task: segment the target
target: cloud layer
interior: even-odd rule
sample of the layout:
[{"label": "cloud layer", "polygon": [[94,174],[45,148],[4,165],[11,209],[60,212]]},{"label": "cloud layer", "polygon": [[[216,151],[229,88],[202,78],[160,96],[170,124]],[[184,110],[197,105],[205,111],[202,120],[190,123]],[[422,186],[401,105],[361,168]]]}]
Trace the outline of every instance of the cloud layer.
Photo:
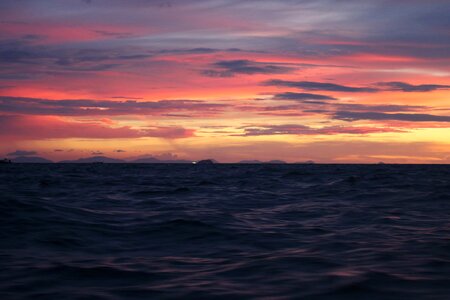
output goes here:
[{"label": "cloud layer", "polygon": [[154,127],[132,128],[128,126],[115,127],[111,127],[95,122],[79,122],[66,120],[56,117],[24,116],[9,115],[7,116],[0,116],[0,137],[11,140],[16,139],[30,139],[34,140],[47,139],[81,138],[96,139],[128,139],[150,137],[173,139],[191,137],[194,135],[194,131],[180,127]]},{"label": "cloud layer", "polygon": [[[2,0],[0,7],[0,137],[7,142],[0,145],[0,154],[5,155],[31,149],[57,157],[93,152],[137,156],[152,149],[181,156],[187,153],[215,153],[213,148],[225,149],[229,144],[260,156],[253,158],[267,160],[262,148],[282,140],[290,145],[283,154],[292,158],[303,142],[316,140],[348,144],[347,152],[341,151],[339,157],[354,157],[352,145],[370,145],[395,140],[399,142],[433,143],[433,150],[421,151],[431,157],[448,157],[450,105],[450,63],[449,2],[440,0],[419,1],[323,0],[254,0],[242,1],[228,0],[156,1],[84,0],[64,1]],[[217,160],[232,159],[224,151]],[[57,151],[61,145],[74,152]],[[421,156],[408,153],[412,158]]]}]

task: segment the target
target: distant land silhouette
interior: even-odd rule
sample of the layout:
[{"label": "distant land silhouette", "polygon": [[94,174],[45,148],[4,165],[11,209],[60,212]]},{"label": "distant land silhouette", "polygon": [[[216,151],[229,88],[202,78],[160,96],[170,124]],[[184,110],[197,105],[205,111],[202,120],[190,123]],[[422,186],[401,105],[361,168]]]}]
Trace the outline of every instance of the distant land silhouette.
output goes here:
[{"label": "distant land silhouette", "polygon": [[154,157],[150,157],[146,158],[142,158],[134,160],[128,161],[131,163],[172,163],[191,164],[192,162],[193,161],[185,160],[161,160]]},{"label": "distant land silhouette", "polygon": [[311,160],[307,160],[309,161],[300,162],[296,162],[293,164],[315,164],[315,162]]},{"label": "distant land silhouette", "polygon": [[281,160],[272,160],[265,163],[269,164],[286,164],[286,162]]},{"label": "distant land silhouette", "polygon": [[205,160],[201,160],[196,162],[196,164],[204,164],[208,165],[209,164],[214,164],[218,162],[212,159],[207,159]]},{"label": "distant land silhouette", "polygon": [[[129,163],[156,164],[194,164],[192,163],[201,164],[217,164],[221,163],[214,159],[193,160],[179,159],[159,159],[155,157],[146,157],[137,159],[127,160],[123,159],[119,159],[103,156],[91,156],[93,157],[77,158],[79,159],[57,161],[56,163],[81,163],[79,164],[88,163]],[[37,156],[20,156],[12,159],[11,158],[11,162],[16,163],[55,163],[55,162],[45,158]],[[239,164],[289,164],[282,160],[272,160],[268,161],[252,160],[243,160],[234,163]],[[304,162],[296,162],[293,164],[314,164],[314,161],[309,160]],[[2,160],[3,163],[9,161],[9,159]]]},{"label": "distant land silhouette", "polygon": [[261,161],[259,161],[261,160],[241,160],[243,161],[239,161],[238,164],[287,164],[287,162],[280,160]]},{"label": "distant land silhouette", "polygon": [[237,163],[242,164],[259,164],[263,163],[262,161],[256,160],[243,160]]},{"label": "distant land silhouette", "polygon": [[94,157],[82,158],[74,160],[66,160],[58,162],[60,163],[99,163],[97,162],[104,163],[126,163],[126,161],[124,160],[111,158],[103,156],[92,156]]},{"label": "distant land silhouette", "polygon": [[17,163],[53,163],[53,161],[41,157],[35,156],[20,156],[12,159],[12,162]]}]

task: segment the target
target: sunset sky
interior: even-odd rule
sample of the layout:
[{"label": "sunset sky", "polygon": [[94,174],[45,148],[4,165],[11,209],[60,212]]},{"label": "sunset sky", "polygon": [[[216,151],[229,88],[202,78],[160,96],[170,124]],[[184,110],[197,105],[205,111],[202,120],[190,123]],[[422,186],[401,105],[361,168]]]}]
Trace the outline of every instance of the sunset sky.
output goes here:
[{"label": "sunset sky", "polygon": [[214,158],[221,162],[281,159],[289,162],[314,161],[328,163],[390,162],[401,163],[450,163],[450,2],[446,0],[239,0],[20,0],[0,0],[0,156],[11,157],[21,154],[41,156],[55,161],[97,155],[126,159],[148,156],[194,159]]}]

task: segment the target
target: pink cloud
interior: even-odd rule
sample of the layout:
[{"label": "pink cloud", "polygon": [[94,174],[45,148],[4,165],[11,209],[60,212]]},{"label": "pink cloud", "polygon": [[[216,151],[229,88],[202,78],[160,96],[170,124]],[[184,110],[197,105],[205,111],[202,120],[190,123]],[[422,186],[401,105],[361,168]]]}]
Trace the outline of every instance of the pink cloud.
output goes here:
[{"label": "pink cloud", "polygon": [[154,137],[172,139],[191,137],[194,136],[194,130],[185,128],[172,126],[162,127],[143,127],[136,129],[129,126],[113,127],[109,127],[103,122],[81,122],[66,120],[61,118],[50,116],[29,116],[7,115],[2,115],[0,118],[0,137],[10,140],[28,140],[51,139],[74,138],[110,139],[131,138]]}]

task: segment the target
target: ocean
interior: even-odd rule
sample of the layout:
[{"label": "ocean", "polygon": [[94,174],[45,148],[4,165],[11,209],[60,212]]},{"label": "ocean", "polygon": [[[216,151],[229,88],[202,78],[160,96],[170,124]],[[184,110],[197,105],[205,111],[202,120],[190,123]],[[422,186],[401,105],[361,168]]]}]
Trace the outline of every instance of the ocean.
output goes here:
[{"label": "ocean", "polygon": [[450,299],[450,165],[240,165],[226,164],[204,165],[147,164],[0,164],[0,299],[428,299]]}]

